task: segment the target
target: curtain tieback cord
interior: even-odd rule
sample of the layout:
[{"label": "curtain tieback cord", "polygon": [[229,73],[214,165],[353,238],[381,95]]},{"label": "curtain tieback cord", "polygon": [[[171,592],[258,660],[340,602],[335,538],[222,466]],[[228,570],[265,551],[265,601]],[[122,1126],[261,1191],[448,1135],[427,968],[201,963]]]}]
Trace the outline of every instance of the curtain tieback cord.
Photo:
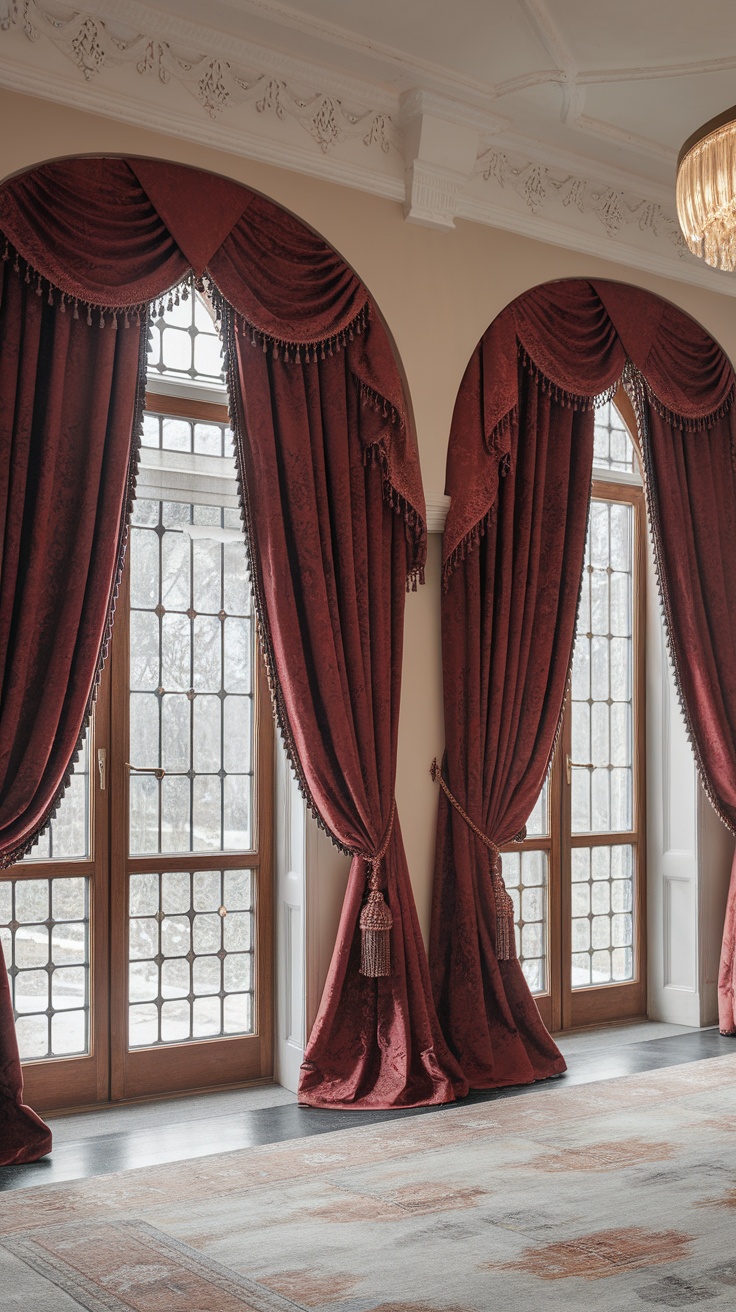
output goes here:
[{"label": "curtain tieback cord", "polygon": [[380,868],[392,835],[396,806],[393,798],[388,823],[382,845],[376,854],[355,853],[366,862],[368,869],[367,884],[368,894],[360,913],[361,945],[361,959],[360,974],[370,978],[377,978],[390,975],[390,935],[393,924],[393,916],[380,888]]},{"label": "curtain tieback cord", "polygon": [[[502,873],[502,862],[500,849],[474,822],[451,791],[435,757],[430,768],[430,773],[434,782],[438,782],[447,799],[470,829],[491,854],[491,879],[496,908],[496,953],[498,960],[512,960],[516,958],[514,926],[515,918],[513,901],[505,886]],[[513,842],[522,842],[526,836],[525,826],[514,838]]]}]

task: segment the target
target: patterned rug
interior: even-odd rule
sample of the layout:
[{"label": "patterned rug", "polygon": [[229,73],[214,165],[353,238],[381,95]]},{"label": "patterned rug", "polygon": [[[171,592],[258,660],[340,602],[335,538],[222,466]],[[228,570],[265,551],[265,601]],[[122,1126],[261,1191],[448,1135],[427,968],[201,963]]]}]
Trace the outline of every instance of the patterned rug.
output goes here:
[{"label": "patterned rug", "polygon": [[628,1078],[569,1088],[560,1082],[511,1098],[368,1126],[325,1135],[64,1185],[28,1188],[0,1195],[0,1309],[9,1312],[305,1312],[544,1312],[573,1309],[619,1312],[706,1305],[708,1312],[736,1308],[736,1056],[726,1056]]}]

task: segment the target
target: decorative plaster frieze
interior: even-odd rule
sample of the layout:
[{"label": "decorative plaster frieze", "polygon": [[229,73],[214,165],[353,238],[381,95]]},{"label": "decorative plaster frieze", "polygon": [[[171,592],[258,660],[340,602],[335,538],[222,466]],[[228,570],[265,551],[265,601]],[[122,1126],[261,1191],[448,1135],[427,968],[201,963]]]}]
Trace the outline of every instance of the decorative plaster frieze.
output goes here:
[{"label": "decorative plaster frieze", "polygon": [[678,257],[685,260],[689,254],[675,214],[660,203],[637,196],[623,189],[604,184],[598,184],[583,176],[551,168],[539,161],[512,156],[496,147],[486,147],[479,155],[472,175],[496,190],[512,189],[524,202],[534,216],[553,206],[593,217],[610,239],[617,239],[633,228],[671,246]]},{"label": "decorative plaster frieze", "polygon": [[489,105],[468,104],[446,92],[419,86],[400,94],[388,88],[174,16],[139,0],[82,0],[84,11],[72,9],[69,0],[0,0],[0,87],[125,122],[403,203],[406,219],[447,231],[459,217],[735,296],[736,280],[706,267],[687,252],[677,226],[668,183],[642,180],[637,173],[519,133]]},{"label": "decorative plaster frieze", "polygon": [[357,140],[370,149],[376,147],[386,154],[398,144],[390,114],[367,106],[347,105],[339,98],[316,89],[305,94],[292,90],[283,79],[205,53],[187,54],[155,36],[122,28],[88,12],[70,11],[63,17],[43,7],[39,0],[0,0],[0,32],[18,27],[32,43],[45,37],[74,64],[88,84],[106,69],[129,64],[141,77],[155,76],[163,87],[172,82],[182,85],[214,121],[226,110],[244,105],[253,107],[258,114],[272,114],[278,119],[292,119],[299,123],[325,155],[342,141]]}]

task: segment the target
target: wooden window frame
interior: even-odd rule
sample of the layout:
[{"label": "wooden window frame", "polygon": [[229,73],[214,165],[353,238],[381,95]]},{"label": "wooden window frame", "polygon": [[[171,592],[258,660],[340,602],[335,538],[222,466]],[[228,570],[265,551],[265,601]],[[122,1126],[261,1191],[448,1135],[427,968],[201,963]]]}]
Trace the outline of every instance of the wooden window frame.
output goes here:
[{"label": "wooden window frame", "polygon": [[[647,522],[643,488],[637,483],[606,477],[604,471],[594,471],[590,498],[631,504],[634,512],[633,592],[633,696],[634,825],[631,831],[596,834],[571,834],[571,790],[564,776],[565,759],[571,748],[571,716],[569,702],[565,708],[561,733],[548,780],[548,835],[529,838],[504,850],[511,852],[540,851],[547,852],[547,902],[546,991],[533,995],[546,1029],[554,1033],[645,1017],[647,1008],[647,916],[646,899],[647,865],[646,790],[646,542]],[[635,971],[633,981],[571,989],[571,852],[574,847],[613,846],[624,844],[635,846],[635,888],[634,921]],[[622,390],[614,399],[639,456],[639,445],[632,407]]]},{"label": "wooden window frame", "polygon": [[2,875],[12,880],[83,876],[89,879],[89,940],[90,948],[89,981],[90,1006],[89,1021],[89,1050],[87,1054],[23,1062],[24,1099],[40,1112],[97,1103],[108,1098],[110,1049],[108,1020],[110,987],[106,947],[109,940],[109,808],[96,805],[101,786],[97,766],[97,750],[108,746],[110,718],[110,672],[106,666],[101,679],[94,712],[90,722],[90,857],[76,861],[49,860],[15,865]]}]

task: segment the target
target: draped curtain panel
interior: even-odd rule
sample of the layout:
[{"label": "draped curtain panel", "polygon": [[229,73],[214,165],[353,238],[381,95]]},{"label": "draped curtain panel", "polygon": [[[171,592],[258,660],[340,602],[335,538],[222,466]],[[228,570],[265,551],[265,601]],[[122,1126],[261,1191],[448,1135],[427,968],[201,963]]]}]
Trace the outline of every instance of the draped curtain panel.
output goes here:
[{"label": "draped curtain panel", "polygon": [[[325,486],[332,497],[347,470],[351,479],[340,504],[355,507],[355,464],[364,482],[365,519],[353,525],[355,560],[331,559],[324,542],[325,590],[339,642],[339,613],[353,611],[357,630],[346,642],[346,664],[320,690],[327,699],[346,698],[361,726],[356,740],[366,760],[332,810],[326,794],[312,788],[325,827],[372,859],[392,803],[404,580],[421,578],[426,547],[425,510],[415,443],[404,418],[403,393],[390,343],[360,280],[325,242],[276,205],[231,181],[157,161],[93,159],[45,165],[0,186],[0,512],[4,519],[0,582],[0,859],[7,866],[31,846],[58,804],[88,715],[111,621],[131,501],[143,390],[148,306],[187,278],[204,281],[222,315],[238,326],[230,376],[237,394],[247,378],[259,423],[238,430],[252,451],[238,451],[241,472],[264,441],[263,465],[289,425],[281,410],[295,404],[291,433],[303,426],[300,458],[317,457],[324,427]],[[394,974],[387,980],[355,980],[359,1009],[336,1005],[344,1045],[356,1056],[371,1045],[381,1056],[354,1081],[353,1105],[374,1105],[378,1087],[387,1103],[449,1097],[463,1082],[441,1046],[396,822],[390,836],[383,881],[394,913]],[[50,1133],[22,1103],[22,1083],[6,969],[0,958],[0,1094],[7,1106],[0,1129],[0,1163],[32,1159],[50,1150]],[[305,781],[314,750],[319,774],[334,745],[322,742],[322,714],[308,718],[305,699],[289,701],[291,648],[274,644],[273,693],[287,704],[295,767]],[[259,559],[255,533],[251,542],[264,635],[277,628],[276,580],[283,572],[276,559]],[[397,1059],[393,1083],[377,1032],[367,1038],[372,1007],[377,1028],[388,1013],[375,1000],[389,992],[392,1000],[392,1043],[414,1044]],[[315,577],[304,560],[291,556],[293,601],[302,616],[310,605]],[[428,1067],[436,1050],[438,1067],[426,1079],[417,1068],[425,1053]],[[311,524],[312,543],[329,527],[324,518]],[[292,477],[288,495],[310,497]],[[342,828],[335,815],[352,809],[351,821]],[[358,649],[365,664],[361,673],[352,665]],[[288,511],[287,499],[276,503],[277,516]],[[359,561],[366,577],[350,572]],[[388,613],[391,628],[378,633]]]},{"label": "draped curtain panel", "polygon": [[[593,442],[593,412],[563,406],[520,364],[518,416],[510,428],[509,471],[501,479],[493,514],[479,543],[450,575],[442,603],[443,674],[447,749],[444,771],[450,790],[486,836],[500,848],[521,831],[541,791],[559,722],[571,657],[585,545]],[[495,948],[498,940],[491,853],[441,792],[430,949],[436,1002],[441,1024],[472,1088],[531,1082],[564,1071],[565,1063],[541,1022],[515,955],[499,961]]]},{"label": "draped curtain panel", "polygon": [[[372,387],[367,392],[359,380],[380,377],[379,354],[388,349],[384,334],[371,322],[339,351],[297,369],[272,350],[266,352],[234,318],[228,333],[245,503],[262,627],[281,728],[310,807],[336,843],[354,857],[334,954],[319,1014],[307,1047],[299,1092],[300,1100],[311,1105],[385,1108],[447,1102],[468,1089],[442,1038],[431,1001],[431,989],[393,797],[395,776],[406,578],[420,568],[425,552],[418,483],[410,500],[400,393],[392,391],[392,404],[378,404]],[[393,918],[390,975],[370,980],[361,975],[358,923],[365,892],[367,860],[386,847],[379,880]]]},{"label": "draped curtain panel", "polygon": [[[552,757],[569,675],[583,556],[592,459],[593,405],[613,393],[622,377],[637,406],[663,598],[681,696],[705,786],[725,822],[736,829],[736,682],[732,659],[736,606],[729,583],[736,510],[732,449],[734,379],[730,362],[709,336],[682,312],[648,292],[605,281],[567,280],[540,287],[518,299],[499,316],[476,348],[457,397],[449,447],[446,490],[452,498],[444,535],[442,620],[446,748],[444,783],[457,805],[440,796],[430,954],[433,989],[445,1037],[473,1087],[526,1082],[564,1070],[564,1062],[545,1030],[514,955],[498,946],[506,898],[494,849],[513,840],[532,810]],[[724,942],[721,1027],[735,1031],[733,1000],[736,975],[736,878]]]},{"label": "draped curtain panel", "polygon": [[[126,333],[102,332],[62,309],[58,298],[50,304],[8,259],[0,267],[0,864],[7,866],[24,854],[54,812],[68,777],[90,709],[121,566],[128,504],[132,489],[134,458],[133,446],[142,327],[135,322]],[[0,1163],[31,1160],[50,1149],[50,1134],[21,1103],[22,1085],[7,978],[0,953]]]}]

